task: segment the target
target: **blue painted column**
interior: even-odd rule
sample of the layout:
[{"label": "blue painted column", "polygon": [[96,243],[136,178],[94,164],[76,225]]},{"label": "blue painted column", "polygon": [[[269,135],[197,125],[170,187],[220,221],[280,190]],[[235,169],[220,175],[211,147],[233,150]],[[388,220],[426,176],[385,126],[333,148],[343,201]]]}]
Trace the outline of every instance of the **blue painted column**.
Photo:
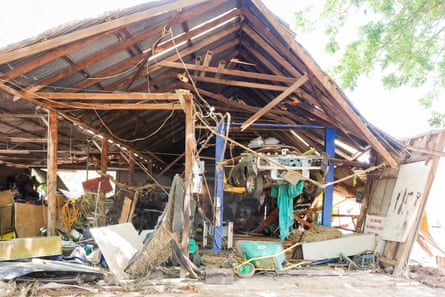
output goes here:
[{"label": "blue painted column", "polygon": [[[332,214],[333,198],[334,186],[330,185],[325,188],[323,196],[322,215],[322,226],[331,226],[332,222]],[[336,134],[335,130],[329,128],[325,128],[325,151],[329,157],[335,157],[335,142]],[[329,183],[334,181],[334,162],[330,160],[329,167],[325,179],[325,183]]]},{"label": "blue painted column", "polygon": [[[221,162],[224,161],[224,150],[225,140],[223,137],[216,135],[215,162],[215,171],[214,194],[214,205],[215,209],[214,216],[215,214],[214,223],[214,237],[212,245],[212,252],[221,252],[223,245],[222,240],[223,226],[223,222],[224,180],[224,167]],[[225,125],[223,121],[220,121],[217,127],[217,133],[221,135],[225,135]]]}]

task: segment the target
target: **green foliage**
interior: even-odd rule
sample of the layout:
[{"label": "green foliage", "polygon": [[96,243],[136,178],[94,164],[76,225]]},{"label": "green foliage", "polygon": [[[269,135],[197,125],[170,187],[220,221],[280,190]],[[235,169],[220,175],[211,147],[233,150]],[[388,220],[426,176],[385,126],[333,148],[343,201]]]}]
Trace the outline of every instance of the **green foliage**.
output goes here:
[{"label": "green foliage", "polygon": [[[323,5],[322,18],[325,22],[324,26],[326,35],[328,40],[325,49],[328,53],[340,55],[338,62],[333,68],[333,75],[342,87],[346,89],[355,89],[358,79],[363,75],[368,76],[376,69],[382,71],[382,83],[387,88],[398,88],[403,86],[420,87],[428,86],[431,90],[419,103],[426,108],[433,109],[438,96],[445,88],[445,1],[441,0],[325,0]],[[310,16],[307,9],[299,12],[297,26],[306,30],[315,29],[313,24],[304,19]],[[429,122],[433,127],[445,127],[445,114],[432,110],[432,116]],[[352,27],[357,28],[354,39],[344,42],[345,34]],[[321,21],[315,25],[320,26]]]}]

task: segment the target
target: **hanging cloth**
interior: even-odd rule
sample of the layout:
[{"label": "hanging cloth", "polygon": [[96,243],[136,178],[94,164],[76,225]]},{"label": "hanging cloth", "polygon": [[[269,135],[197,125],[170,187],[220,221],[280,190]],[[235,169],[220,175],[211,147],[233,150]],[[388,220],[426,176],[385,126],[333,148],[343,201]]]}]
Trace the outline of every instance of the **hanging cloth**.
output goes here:
[{"label": "hanging cloth", "polygon": [[272,187],[270,193],[271,197],[276,198],[279,211],[279,220],[280,240],[284,240],[289,234],[292,226],[294,222],[293,211],[293,199],[301,194],[303,190],[304,184],[304,180],[300,180],[297,184],[293,185],[292,184],[280,185],[276,185]]}]

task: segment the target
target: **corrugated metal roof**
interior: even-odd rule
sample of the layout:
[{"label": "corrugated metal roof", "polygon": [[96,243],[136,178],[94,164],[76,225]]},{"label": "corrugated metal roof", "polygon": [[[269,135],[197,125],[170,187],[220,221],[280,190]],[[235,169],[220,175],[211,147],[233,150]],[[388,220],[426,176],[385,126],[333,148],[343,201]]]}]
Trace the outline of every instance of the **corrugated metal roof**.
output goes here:
[{"label": "corrugated metal roof", "polygon": [[[309,80],[260,118],[258,122],[272,124],[314,125],[335,129],[339,140],[359,151],[373,148],[390,163],[398,160],[403,147],[396,140],[374,127],[363,118],[339,89],[295,39],[295,33],[278,18],[268,11],[260,1],[195,1],[169,1],[151,2],[52,30],[34,39],[25,41],[0,51],[0,70],[9,82],[0,82],[0,89],[9,94],[8,86],[14,88],[13,95],[21,94],[25,99],[49,109],[57,108],[56,100],[36,99],[25,91],[76,92],[112,93],[117,92],[142,92],[155,93],[172,92],[177,89],[191,90],[203,113],[208,112],[208,106],[213,106],[217,112],[230,112],[234,121],[243,122],[279,95],[306,72]],[[59,109],[65,118],[101,133],[118,143],[135,148],[141,155],[153,157],[152,152],[167,153],[157,160],[167,164],[184,150],[183,111],[135,110],[102,110],[76,108]],[[289,134],[289,129],[263,129],[251,127],[242,132],[236,126],[230,135],[244,144],[259,135],[272,136],[304,150],[307,146]],[[299,129],[298,133],[316,150],[322,151],[324,144],[323,129]],[[154,137],[136,142],[130,141],[150,135],[171,113],[175,114]],[[68,104],[81,103],[104,104],[104,100],[85,99],[64,101]],[[353,160],[355,156],[338,146],[337,157]],[[8,104],[13,96],[2,100],[3,112],[8,112]],[[190,74],[185,83],[177,78],[185,72],[185,67]],[[18,100],[16,105],[31,104],[23,100]],[[212,67],[208,68],[188,69],[196,66]],[[128,99],[118,103],[129,103]]]}]

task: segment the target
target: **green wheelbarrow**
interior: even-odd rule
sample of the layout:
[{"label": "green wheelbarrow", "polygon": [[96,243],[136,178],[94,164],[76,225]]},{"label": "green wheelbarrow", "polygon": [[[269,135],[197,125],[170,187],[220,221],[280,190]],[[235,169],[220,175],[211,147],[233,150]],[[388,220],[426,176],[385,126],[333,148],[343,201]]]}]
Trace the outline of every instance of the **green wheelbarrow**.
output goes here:
[{"label": "green wheelbarrow", "polygon": [[305,263],[299,263],[292,265],[288,265],[286,258],[285,253],[290,250],[301,244],[302,243],[297,243],[285,249],[283,249],[281,242],[259,241],[253,241],[241,240],[236,242],[236,249],[242,258],[242,262],[234,267],[234,271],[238,276],[246,278],[254,275],[256,271],[271,271],[275,273],[297,267]]}]

